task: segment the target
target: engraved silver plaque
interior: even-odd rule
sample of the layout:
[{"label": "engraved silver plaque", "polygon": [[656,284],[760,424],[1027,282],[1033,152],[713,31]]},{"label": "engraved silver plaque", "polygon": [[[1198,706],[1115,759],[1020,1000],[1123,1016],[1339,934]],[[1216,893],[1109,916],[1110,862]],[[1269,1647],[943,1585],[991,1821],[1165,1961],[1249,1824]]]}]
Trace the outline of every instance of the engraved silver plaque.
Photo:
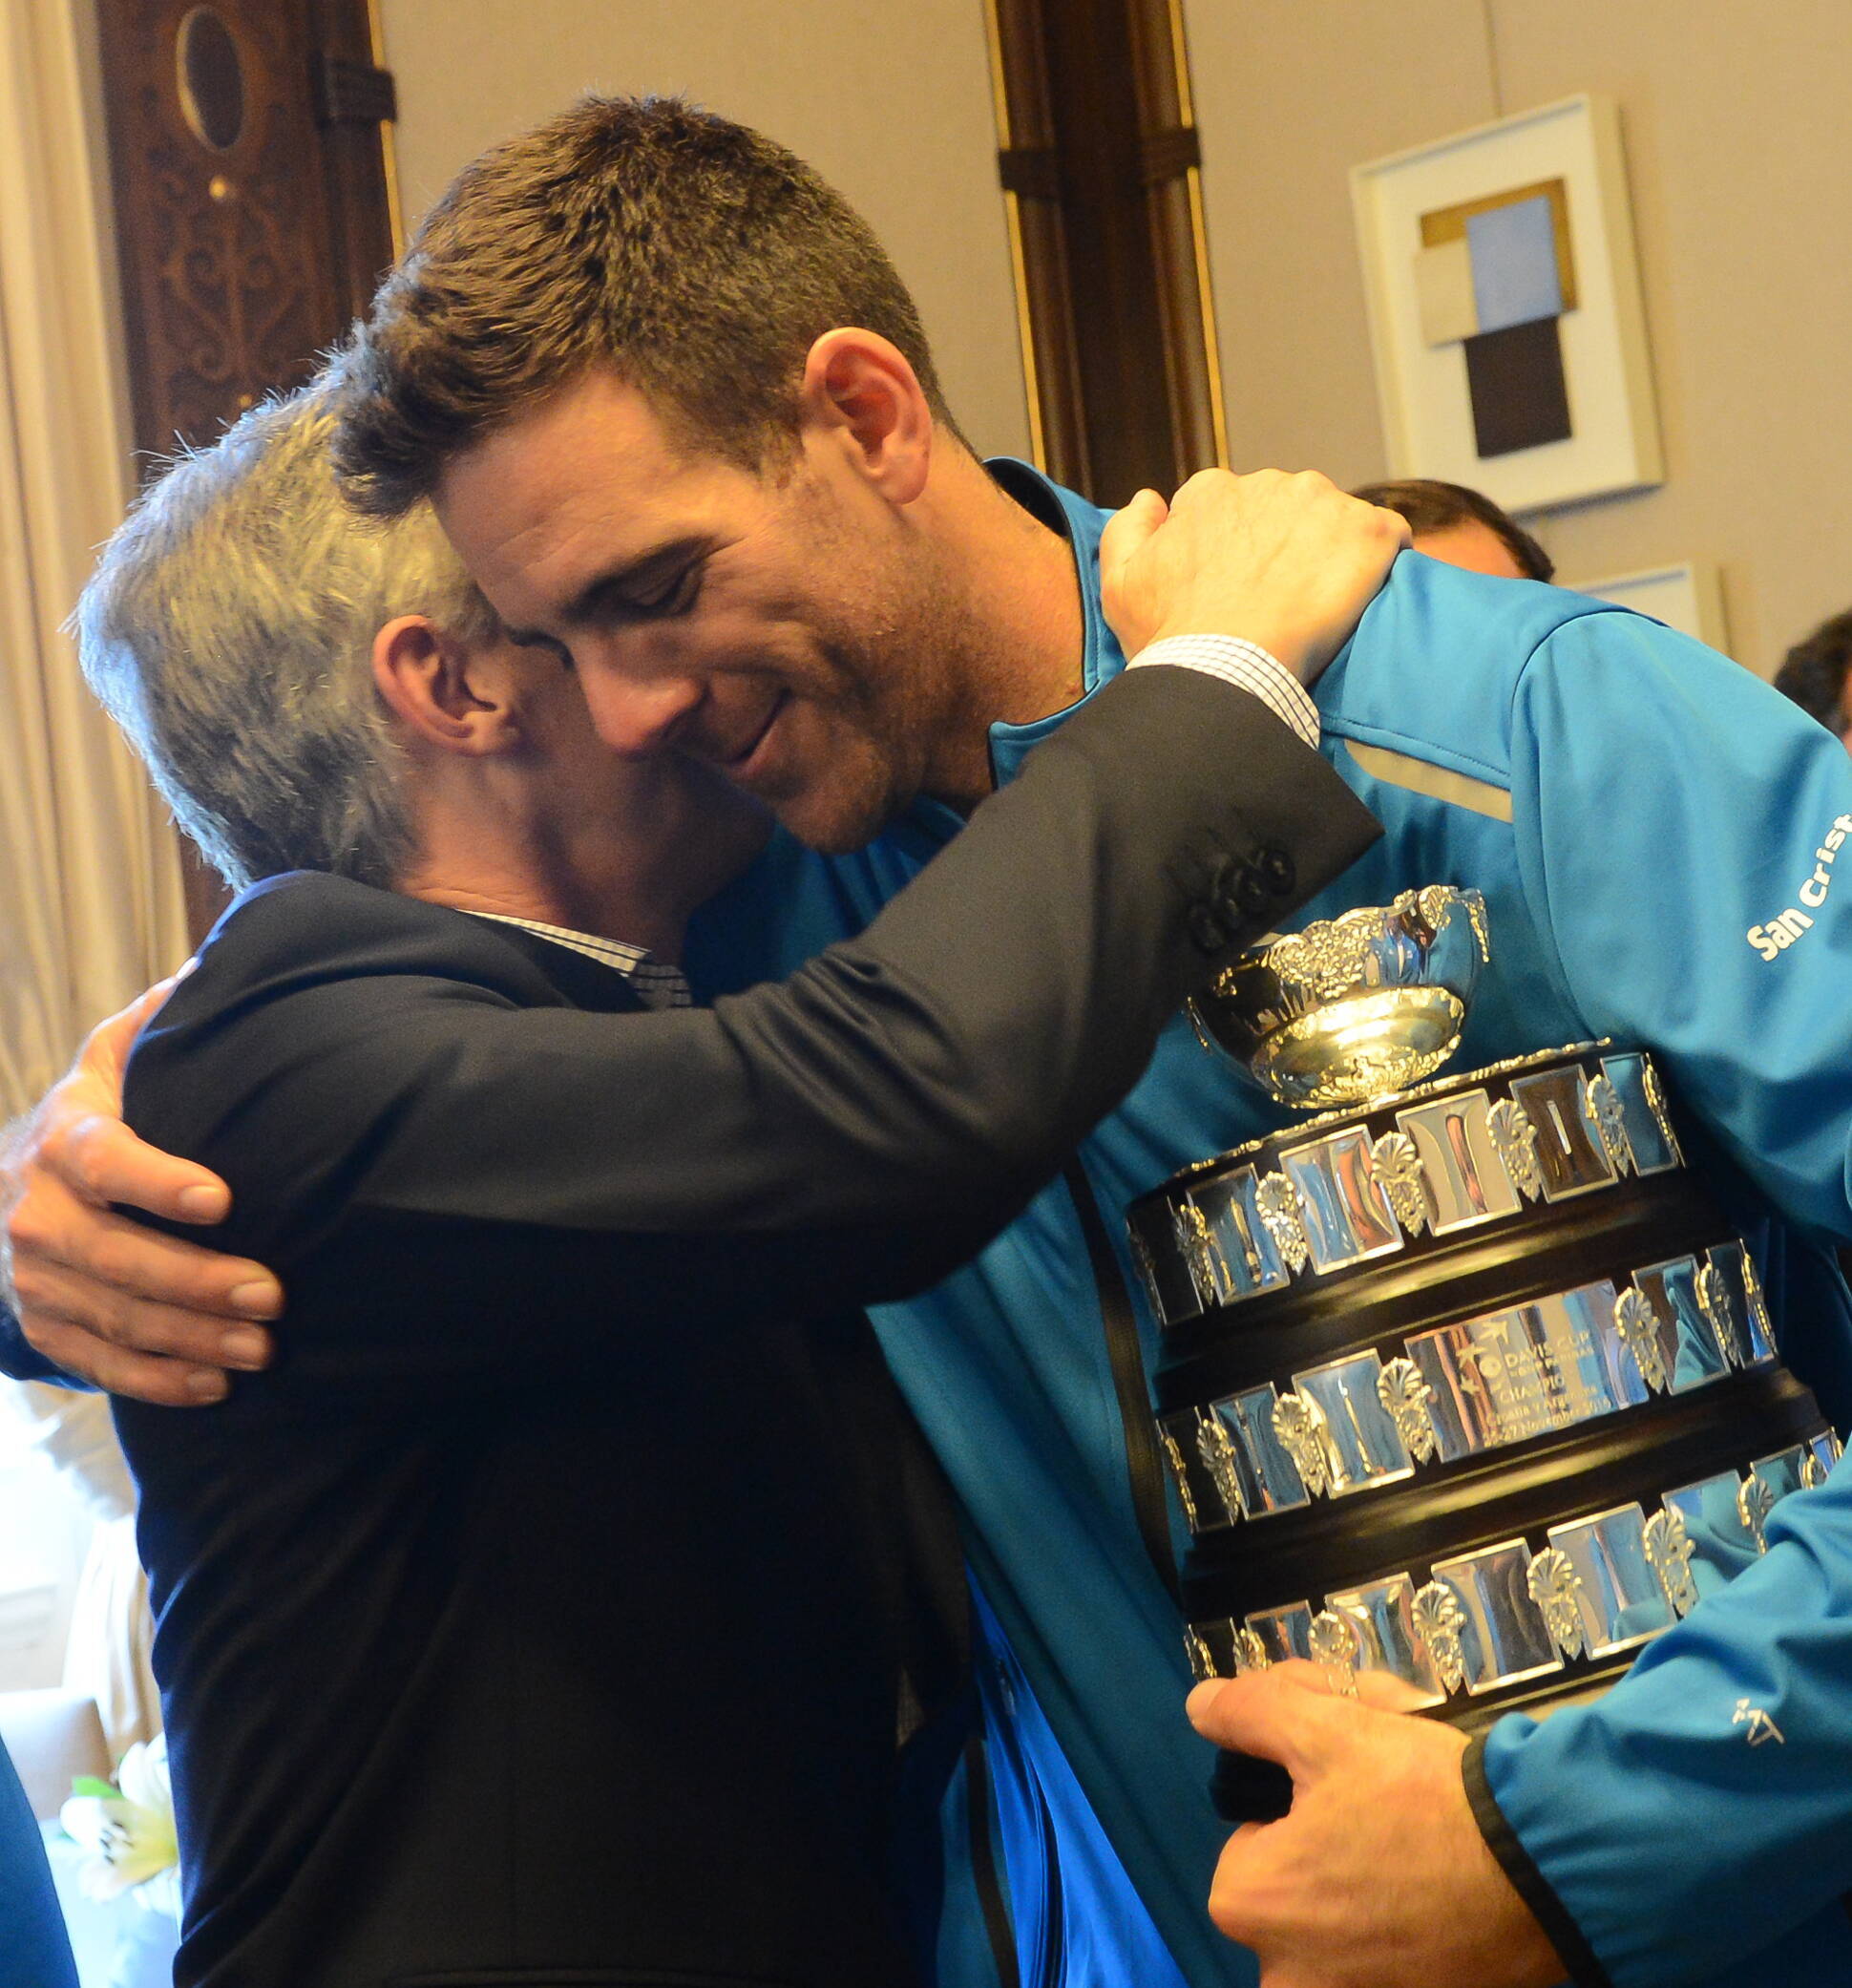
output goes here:
[{"label": "engraved silver plaque", "polygon": [[1248,1615],[1245,1626],[1255,1636],[1269,1664],[1295,1658],[1312,1660],[1314,1655],[1311,1638],[1314,1612],[1303,1602]]},{"label": "engraved silver plaque", "polygon": [[1448,1462],[1597,1417],[1646,1400],[1646,1391],[1631,1362],[1623,1362],[1615,1327],[1613,1286],[1605,1282],[1416,1336],[1408,1342],[1409,1354],[1434,1392],[1430,1408],[1440,1457]]},{"label": "engraved silver plaque", "polygon": [[1274,1429],[1274,1411],[1279,1398],[1271,1384],[1214,1403],[1209,1412],[1231,1437],[1240,1509],[1250,1519],[1307,1505],[1310,1494],[1304,1480]]},{"label": "engraved silver plaque", "polygon": [[1401,1249],[1402,1233],[1385,1185],[1376,1178],[1371,1139],[1366,1131],[1353,1130],[1281,1153],[1281,1166],[1300,1195],[1301,1217],[1313,1263],[1319,1272],[1327,1272]]},{"label": "engraved silver plaque", "polygon": [[1746,1349],[1745,1365],[1762,1364],[1775,1359],[1772,1326],[1753,1258],[1739,1240],[1711,1248],[1707,1262],[1717,1270],[1725,1287],[1735,1322]]},{"label": "engraved silver plaque", "polygon": [[1646,1516],[1639,1505],[1630,1504],[1548,1530],[1548,1545],[1565,1555],[1574,1572],[1587,1653],[1594,1659],[1641,1644],[1672,1622],[1673,1615],[1667,1595],[1646,1553]]},{"label": "engraved silver plaque", "polygon": [[1328,1491],[1334,1498],[1369,1487],[1397,1481],[1412,1475],[1413,1460],[1380,1394],[1381,1363],[1374,1350],[1294,1375],[1294,1392],[1314,1402],[1321,1412]]},{"label": "engraved silver plaque", "polygon": [[1538,1131],[1537,1153],[1546,1201],[1555,1204],[1614,1182],[1618,1173],[1603,1143],[1589,1095],[1588,1083],[1579,1068],[1568,1067],[1512,1079],[1511,1092]]},{"label": "engraved silver plaque", "polygon": [[1517,1212],[1523,1203],[1500,1158],[1488,1123],[1492,1101],[1484,1090],[1479,1090],[1397,1113],[1397,1126],[1415,1142],[1429,1197],[1431,1226],[1436,1236],[1442,1236]]},{"label": "engraved silver plaque", "polygon": [[1464,1686],[1471,1695],[1559,1670],[1563,1662],[1527,1588],[1532,1551],[1521,1537],[1434,1565],[1433,1579],[1453,1594],[1465,1618],[1460,1637]]},{"label": "engraved silver plaque", "polygon": [[1664,1493],[1663,1508],[1679,1515],[1692,1552],[1689,1566],[1692,1579],[1700,1597],[1717,1591],[1754,1561],[1761,1549],[1740,1505],[1744,1478],[1733,1469]]},{"label": "engraved silver plaque", "polygon": [[1207,1184],[1189,1196],[1201,1211],[1221,1254],[1224,1280],[1221,1302],[1233,1302],[1264,1291],[1280,1288],[1290,1282],[1291,1274],[1271,1233],[1261,1218],[1257,1203],[1258,1182],[1254,1168],[1247,1167],[1225,1179]]},{"label": "engraved silver plaque", "polygon": [[1671,1393],[1677,1394],[1715,1379],[1729,1370],[1730,1363],[1698,1296],[1698,1264],[1689,1256],[1636,1271],[1632,1283],[1652,1307]]},{"label": "engraved silver plaque", "polygon": [[1400,1574],[1389,1578],[1332,1594],[1326,1597],[1326,1609],[1349,1620],[1358,1639],[1360,1667],[1387,1672],[1423,1692],[1428,1704],[1443,1704],[1447,1696],[1427,1646],[1418,1634],[1415,1618],[1415,1585],[1407,1574]]},{"label": "engraved silver plaque", "polygon": [[1767,1483],[1773,1494],[1773,1502],[1778,1502],[1794,1491],[1807,1487],[1806,1466],[1813,1453],[1808,1446],[1799,1445],[1756,1461],[1752,1466],[1753,1473]]},{"label": "engraved silver plaque", "polygon": [[1644,1177],[1681,1167],[1682,1155],[1664,1106],[1664,1100],[1650,1064],[1640,1052],[1631,1052],[1602,1057],[1602,1067],[1618,1099],[1625,1133],[1635,1172]]}]

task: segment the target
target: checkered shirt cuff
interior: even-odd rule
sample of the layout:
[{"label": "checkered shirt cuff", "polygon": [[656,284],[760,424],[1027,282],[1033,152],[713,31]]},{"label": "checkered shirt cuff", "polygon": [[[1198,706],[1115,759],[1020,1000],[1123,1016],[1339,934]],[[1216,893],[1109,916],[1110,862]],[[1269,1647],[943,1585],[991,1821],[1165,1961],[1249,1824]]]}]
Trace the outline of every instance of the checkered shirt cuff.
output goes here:
[{"label": "checkered shirt cuff", "polygon": [[1192,668],[1213,675],[1256,697],[1315,751],[1320,742],[1318,710],[1307,691],[1288,668],[1261,645],[1237,638],[1211,633],[1168,637],[1149,645],[1129,664],[1130,668],[1164,664]]}]

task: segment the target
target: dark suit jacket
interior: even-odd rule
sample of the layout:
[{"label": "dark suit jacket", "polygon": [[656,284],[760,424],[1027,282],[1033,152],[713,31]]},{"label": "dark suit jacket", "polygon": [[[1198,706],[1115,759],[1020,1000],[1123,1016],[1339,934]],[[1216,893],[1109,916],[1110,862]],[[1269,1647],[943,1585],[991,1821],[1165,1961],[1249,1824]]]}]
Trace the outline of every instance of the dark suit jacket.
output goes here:
[{"label": "dark suit jacket", "polygon": [[709,1012],[639,1013],[621,978],[564,948],[503,925],[317,875],[276,878],[242,896],[136,1052],[127,1115],[144,1137],[221,1170],[235,1191],[225,1244],[275,1264],[290,1291],[279,1364],[212,1410],[116,1409],[138,1482],[190,1898],[177,1981],[237,1988],[361,1988],[373,1983],[749,1982],[894,1988],[910,1977],[890,1901],[898,1674],[907,1665],[902,1422],[855,1306],[931,1282],[1008,1220],[1140,1072],[1162,1023],[1225,955],[1347,865],[1375,829],[1335,773],[1243,693],[1183,670],[1153,670],[1107,689],[859,940]]}]

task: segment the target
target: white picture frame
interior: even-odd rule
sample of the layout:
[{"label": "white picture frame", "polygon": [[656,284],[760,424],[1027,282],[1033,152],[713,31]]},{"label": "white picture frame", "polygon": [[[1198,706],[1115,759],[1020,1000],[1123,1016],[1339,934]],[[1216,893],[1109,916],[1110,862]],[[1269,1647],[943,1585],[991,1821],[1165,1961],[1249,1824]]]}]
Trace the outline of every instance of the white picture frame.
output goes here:
[{"label": "white picture frame", "polygon": [[1728,655],[1727,635],[1718,570],[1711,560],[1694,560],[1648,568],[1592,581],[1558,582],[1574,591],[1639,611]]},{"label": "white picture frame", "polygon": [[[1392,476],[1442,478],[1481,490],[1508,512],[1527,513],[1655,485],[1663,480],[1663,464],[1617,108],[1611,100],[1585,94],[1353,168],[1351,181],[1384,438]],[[1415,270],[1423,216],[1511,189],[1562,180],[1577,299],[1558,319],[1571,434],[1505,455],[1479,455],[1463,345],[1426,342]]]}]

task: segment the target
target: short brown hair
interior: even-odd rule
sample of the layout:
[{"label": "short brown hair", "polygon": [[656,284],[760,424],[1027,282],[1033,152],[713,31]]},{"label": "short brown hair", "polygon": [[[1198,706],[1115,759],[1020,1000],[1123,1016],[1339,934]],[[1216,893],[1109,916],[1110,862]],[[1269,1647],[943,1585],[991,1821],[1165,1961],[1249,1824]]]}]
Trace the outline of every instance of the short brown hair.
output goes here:
[{"label": "short brown hair", "polygon": [[1500,539],[1526,578],[1547,583],[1553,579],[1555,564],[1540,543],[1488,497],[1468,487],[1437,479],[1407,479],[1361,486],[1351,495],[1401,515],[1416,535],[1442,531],[1472,520],[1485,526]]},{"label": "short brown hair", "polygon": [[1852,674],[1852,610],[1829,618],[1800,643],[1791,647],[1774,680],[1775,687],[1841,737],[1846,731],[1845,693],[1848,674]]},{"label": "short brown hair", "polygon": [[810,166],[769,138],[677,98],[585,97],[560,116],[487,152],[460,175],[432,210],[338,367],[345,410],[335,458],[353,502],[375,515],[395,516],[432,492],[446,462],[509,418],[600,366],[639,388],[684,436],[754,468],[788,447],[798,427],[797,391],[810,345],[834,326],[856,326],[887,337],[911,363],[936,412],[951,426],[915,306],[869,226]]}]

